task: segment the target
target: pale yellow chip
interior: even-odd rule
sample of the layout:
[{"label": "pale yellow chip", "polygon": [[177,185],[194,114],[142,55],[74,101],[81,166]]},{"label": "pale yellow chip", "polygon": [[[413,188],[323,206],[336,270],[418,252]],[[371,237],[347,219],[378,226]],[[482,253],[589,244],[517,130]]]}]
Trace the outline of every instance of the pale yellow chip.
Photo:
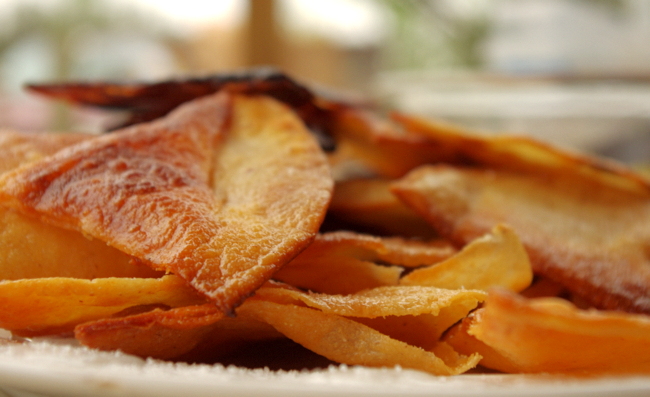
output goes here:
[{"label": "pale yellow chip", "polygon": [[15,280],[46,277],[67,277],[89,279],[104,277],[159,277],[163,273],[156,271],[100,240],[87,238],[78,232],[64,229],[44,223],[36,219],[23,215],[12,210],[0,207],[0,280]]},{"label": "pale yellow chip", "polygon": [[0,327],[9,330],[18,335],[29,336],[53,334],[71,332],[77,324],[110,316],[129,308],[140,306],[149,306],[176,307],[194,304],[205,301],[180,278],[170,275],[159,279],[147,278],[106,278],[90,280],[67,278],[42,278],[0,282]]},{"label": "pale yellow chip", "polygon": [[403,269],[397,266],[381,266],[372,262],[359,260],[348,256],[337,256],[333,255],[324,257],[300,257],[286,265],[272,277],[273,278],[291,285],[313,291],[334,294],[347,294],[370,288],[389,285],[397,285]]},{"label": "pale yellow chip", "polygon": [[462,373],[474,367],[481,358],[476,354],[453,361],[454,366],[450,366],[433,353],[397,340],[358,322],[337,315],[306,307],[259,300],[250,300],[240,307],[237,311],[254,317],[271,325],[284,335],[311,350],[334,361],[351,365],[362,365],[376,367],[392,367],[397,366],[425,371],[437,375],[452,375]]},{"label": "pale yellow chip", "polygon": [[462,288],[486,290],[492,287],[503,287],[515,291],[520,291],[528,287],[532,282],[533,274],[527,252],[514,231],[509,227],[501,225],[495,227],[491,233],[473,241],[466,246],[456,255],[440,263],[414,270],[400,280],[400,285],[425,285],[453,289]]},{"label": "pale yellow chip", "polygon": [[448,290],[431,287],[411,286],[389,286],[371,289],[348,295],[333,295],[302,292],[291,288],[272,288],[266,287],[257,291],[256,298],[278,303],[307,306],[328,313],[354,319],[399,340],[427,349],[434,347],[442,333],[473,310],[486,296],[485,292],[474,290]]}]

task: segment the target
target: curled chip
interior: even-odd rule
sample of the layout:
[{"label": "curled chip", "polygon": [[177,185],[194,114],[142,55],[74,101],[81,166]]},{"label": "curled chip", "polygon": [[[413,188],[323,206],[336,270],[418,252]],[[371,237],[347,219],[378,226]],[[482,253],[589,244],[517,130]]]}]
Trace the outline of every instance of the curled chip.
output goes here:
[{"label": "curled chip", "polygon": [[607,312],[591,310],[580,310],[567,301],[556,298],[527,299],[505,291],[494,290],[489,295],[485,307],[466,319],[446,336],[445,340],[461,352],[478,352],[484,357],[480,364],[486,367],[512,373],[572,373],[576,374],[621,373],[650,373],[650,363],[646,353],[650,348],[650,321],[647,316],[615,312]]},{"label": "curled chip", "polygon": [[[494,169],[564,181],[567,185],[573,182],[589,183],[611,190],[618,190],[647,197],[650,193],[650,182],[635,172],[613,161],[563,150],[548,144],[524,136],[508,135],[482,135],[466,131],[455,126],[410,116],[395,112],[391,119],[409,135],[414,135],[425,139],[428,145],[435,147],[435,153],[439,154],[439,163]],[[414,147],[415,151],[428,151],[427,145],[421,145],[419,149]]]},{"label": "curled chip", "polygon": [[523,246],[512,229],[502,225],[498,225],[488,234],[469,243],[457,254],[441,262],[426,267],[415,269],[400,280],[400,285],[425,285],[453,289],[464,288],[486,290],[493,287],[503,287],[516,291],[520,291],[526,288],[531,284],[533,276],[529,258]]},{"label": "curled chip", "polygon": [[171,359],[187,353],[197,346],[212,330],[215,324],[225,316],[214,304],[206,303],[164,310],[156,309],[147,312],[112,318],[105,318],[77,325],[74,330],[76,339],[86,346],[104,350],[121,350],[127,353],[145,357],[151,357],[163,359]]},{"label": "curled chip", "polygon": [[185,104],[164,118],[86,141],[23,168],[5,173],[0,181],[0,201],[5,205],[53,224],[82,232],[141,260],[155,269],[173,272],[186,280],[225,312],[229,312],[284,264],[310,243],[320,226],[331,194],[332,184],[326,158],[302,122],[289,108],[268,97],[233,96],[223,93]]},{"label": "curled chip", "polygon": [[374,236],[343,231],[320,234],[309,247],[275,274],[273,278],[297,287],[319,292],[334,294],[354,293],[364,289],[397,284],[404,268],[432,264],[447,258],[456,251],[446,240],[435,240],[426,242],[395,237],[391,238]]},{"label": "curled chip", "polygon": [[286,305],[265,301],[254,301],[242,308],[247,314],[252,315],[270,324],[286,336],[313,351],[334,361],[354,365],[363,365],[377,367],[393,367],[397,365],[406,368],[416,369],[439,375],[453,375],[462,373],[476,366],[481,357],[476,354],[466,357],[454,357],[452,367],[433,353],[392,338],[358,322],[343,317],[296,305]]},{"label": "curled chip", "polygon": [[[238,313],[267,323],[289,338],[309,349],[334,361],[350,365],[391,366],[399,365],[403,367],[417,369],[440,375],[450,375],[464,372],[474,367],[481,357],[475,354],[464,356],[458,354],[439,341],[440,334],[474,308],[485,296],[481,291],[465,290],[452,291],[426,287],[380,287],[349,295],[308,294],[289,288],[261,288],[253,299],[248,300],[238,309]],[[440,357],[436,355],[440,350]]]}]

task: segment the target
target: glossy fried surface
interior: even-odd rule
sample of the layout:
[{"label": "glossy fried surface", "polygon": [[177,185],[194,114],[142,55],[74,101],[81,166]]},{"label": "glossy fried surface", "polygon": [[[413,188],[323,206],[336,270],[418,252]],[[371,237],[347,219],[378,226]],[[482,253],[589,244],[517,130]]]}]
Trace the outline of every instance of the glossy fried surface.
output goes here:
[{"label": "glossy fried surface", "polygon": [[540,176],[523,175],[502,171],[478,169],[464,169],[447,166],[427,166],[416,170],[394,185],[394,192],[421,214],[443,235],[461,245],[486,232],[495,224],[504,223],[513,228],[527,249],[535,272],[556,282],[597,308],[650,313],[650,262],[647,256],[647,248],[650,241],[650,199],[636,192],[614,189],[609,185],[574,178],[570,183]]},{"label": "glossy fried surface", "polygon": [[[131,257],[107,245],[102,241],[90,239],[78,232],[61,228],[41,222],[36,219],[0,205],[0,280],[14,280],[44,277],[71,277],[87,279],[112,276],[119,277],[154,277],[158,275],[155,271],[137,262]],[[38,160],[73,145],[94,138],[92,134],[68,133],[31,133],[8,130],[0,130],[0,173],[5,172]]]},{"label": "glossy fried surface", "polygon": [[4,204],[53,224],[81,231],[145,262],[155,269],[174,272],[216,303],[221,310],[228,312],[265,281],[283,264],[294,256],[310,242],[318,230],[331,195],[332,183],[324,155],[299,118],[285,106],[267,97],[232,97],[225,94],[217,94],[183,106],[165,118],[95,138],[22,169],[5,174],[0,182],[1,199]]}]

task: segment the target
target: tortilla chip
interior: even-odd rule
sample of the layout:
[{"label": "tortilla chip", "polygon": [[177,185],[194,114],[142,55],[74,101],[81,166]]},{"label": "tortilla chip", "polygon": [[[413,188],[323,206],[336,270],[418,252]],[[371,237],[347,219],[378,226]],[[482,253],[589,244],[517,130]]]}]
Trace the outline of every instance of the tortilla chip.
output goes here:
[{"label": "tortilla chip", "polygon": [[127,278],[106,278],[91,280],[67,278],[43,278],[0,282],[0,305],[3,309],[0,313],[0,327],[9,330],[16,335],[29,336],[55,334],[71,332],[77,324],[110,316],[129,308],[140,306],[148,306],[177,307],[204,302],[203,298],[186,285],[185,281],[175,276],[170,275],[159,279]]},{"label": "tortilla chip", "polygon": [[506,372],[521,373],[614,374],[650,374],[650,361],[646,353],[650,350],[650,320],[647,316],[622,313],[578,309],[567,301],[556,298],[527,299],[505,291],[492,291],[489,295],[484,308],[465,320],[446,337],[446,341],[461,352],[478,352],[484,357],[480,365]]},{"label": "tortilla chip", "polygon": [[393,185],[393,191],[432,224],[440,234],[459,244],[465,244],[488,232],[497,224],[507,224],[515,231],[528,251],[534,272],[563,286],[572,293],[597,308],[650,313],[650,263],[647,256],[647,249],[650,239],[650,197],[579,179],[566,181],[493,170],[464,169],[442,166],[423,166]]},{"label": "tortilla chip", "polygon": [[462,288],[486,290],[492,287],[503,287],[518,292],[528,287],[532,283],[533,275],[527,252],[512,229],[502,225],[494,227],[491,233],[472,241],[462,249],[459,253],[440,263],[414,270],[400,280],[400,285],[423,285],[441,288],[456,289]]},{"label": "tortilla chip", "polygon": [[325,156],[298,117],[286,107],[271,98],[217,95],[184,104],[164,118],[90,140],[22,169],[4,174],[0,182],[0,199],[5,204],[54,224],[81,231],[147,263],[154,269],[169,271],[182,277],[224,311],[229,312],[284,264],[310,243],[321,224],[332,191],[332,182]]}]

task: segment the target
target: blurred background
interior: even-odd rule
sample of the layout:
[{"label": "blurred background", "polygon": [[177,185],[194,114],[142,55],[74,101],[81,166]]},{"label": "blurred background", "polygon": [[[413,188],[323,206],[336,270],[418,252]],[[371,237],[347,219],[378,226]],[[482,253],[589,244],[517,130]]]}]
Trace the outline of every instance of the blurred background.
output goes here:
[{"label": "blurred background", "polygon": [[218,0],[0,0],[0,128],[31,130],[102,130],[106,115],[90,109],[71,109],[25,92],[24,83],[78,80],[153,80],[227,72],[260,65],[274,65],[305,83],[365,96],[381,104],[415,114],[452,121],[481,131],[524,133],[570,148],[599,153],[627,162],[644,165],[650,157],[650,1],[644,0]]}]

